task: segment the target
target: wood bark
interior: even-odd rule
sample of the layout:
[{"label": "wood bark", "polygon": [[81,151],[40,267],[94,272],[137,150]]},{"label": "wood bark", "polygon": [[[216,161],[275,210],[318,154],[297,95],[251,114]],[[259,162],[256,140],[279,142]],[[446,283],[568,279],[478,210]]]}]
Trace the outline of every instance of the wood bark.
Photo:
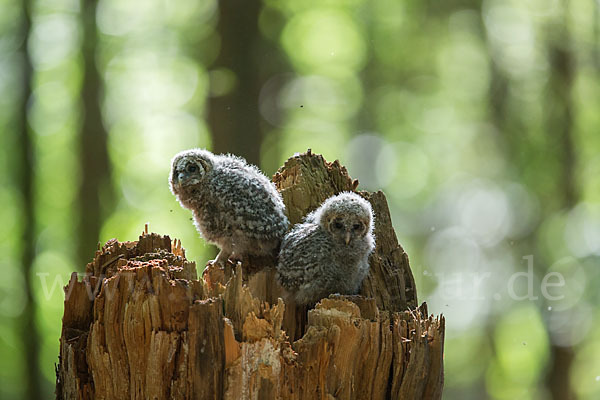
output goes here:
[{"label": "wood bark", "polygon": [[[440,399],[443,385],[444,317],[428,316],[426,304],[418,307],[414,282],[406,254],[397,242],[383,193],[358,192],[372,203],[376,216],[377,248],[371,259],[371,270],[358,296],[331,295],[310,310],[284,303],[274,280],[273,264],[228,265],[223,269],[211,266],[197,280],[195,264],[186,260],[181,243],[166,236],[143,233],[137,242],[109,241],[87,267],[85,276],[79,279],[75,273],[65,288],[66,295],[56,393],[59,399],[383,399]],[[330,163],[309,152],[289,159],[273,178],[283,196],[291,222],[295,223],[329,196],[341,191],[356,189],[358,182],[351,179],[339,162]]]}]

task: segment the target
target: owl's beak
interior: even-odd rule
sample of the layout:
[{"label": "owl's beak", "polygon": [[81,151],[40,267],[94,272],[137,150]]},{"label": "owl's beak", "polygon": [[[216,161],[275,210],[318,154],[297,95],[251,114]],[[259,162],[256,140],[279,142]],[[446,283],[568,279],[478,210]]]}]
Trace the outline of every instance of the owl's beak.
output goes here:
[{"label": "owl's beak", "polygon": [[345,241],[346,245],[348,245],[350,241],[351,237],[351,233],[350,232],[346,232],[345,237]]},{"label": "owl's beak", "polygon": [[185,176],[185,173],[184,172],[180,172],[177,176],[177,179],[178,183],[181,183]]}]

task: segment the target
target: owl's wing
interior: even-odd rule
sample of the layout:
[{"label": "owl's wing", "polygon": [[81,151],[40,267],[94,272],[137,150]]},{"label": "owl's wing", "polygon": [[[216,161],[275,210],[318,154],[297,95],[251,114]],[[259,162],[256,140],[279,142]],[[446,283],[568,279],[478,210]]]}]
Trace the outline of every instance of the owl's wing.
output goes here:
[{"label": "owl's wing", "polygon": [[220,206],[218,211],[225,217],[231,228],[238,230],[258,239],[269,238],[275,236],[282,236],[287,229],[288,222],[283,212],[284,206],[282,201],[274,186],[268,179],[253,168],[236,166],[236,168],[229,168],[215,175],[213,182],[215,201]]},{"label": "owl's wing", "polygon": [[327,264],[327,257],[331,249],[329,244],[317,224],[306,223],[297,225],[294,229],[287,234],[282,243],[277,270],[280,283],[288,290],[296,290],[306,283],[314,282],[323,266]]}]

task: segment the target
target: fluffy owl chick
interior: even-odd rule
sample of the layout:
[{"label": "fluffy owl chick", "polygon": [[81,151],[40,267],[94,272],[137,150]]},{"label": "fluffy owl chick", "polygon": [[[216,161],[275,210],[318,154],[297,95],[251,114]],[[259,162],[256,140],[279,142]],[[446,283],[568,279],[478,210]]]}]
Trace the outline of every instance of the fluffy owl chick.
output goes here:
[{"label": "fluffy owl chick", "polygon": [[191,149],[179,153],[174,156],[169,180],[171,189],[181,206],[192,211],[196,228],[204,239],[217,245],[221,250],[214,262],[224,265],[229,258],[242,259],[249,255],[254,256],[264,256],[273,255],[280,243],[288,227],[288,220],[284,213],[284,204],[273,183],[254,166],[248,164],[244,159],[231,155],[216,155],[204,149]]},{"label": "fluffy owl chick", "polygon": [[328,199],[317,209],[306,217],[303,223],[295,225],[282,241],[277,268],[277,279],[289,296],[293,297],[297,304],[311,305],[332,293],[347,294],[356,294],[369,269],[368,259],[375,246],[375,238],[373,232],[373,213],[370,203],[355,193],[345,192]]}]

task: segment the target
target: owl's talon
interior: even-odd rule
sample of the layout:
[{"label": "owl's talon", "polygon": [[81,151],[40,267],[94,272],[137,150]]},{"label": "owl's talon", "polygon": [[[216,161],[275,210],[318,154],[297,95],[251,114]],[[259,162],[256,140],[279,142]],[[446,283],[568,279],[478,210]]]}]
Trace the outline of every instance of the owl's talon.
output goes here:
[{"label": "owl's talon", "polygon": [[214,260],[208,260],[206,264],[207,267],[212,266],[219,266],[223,267],[224,265],[219,263],[216,259],[212,259]]}]

